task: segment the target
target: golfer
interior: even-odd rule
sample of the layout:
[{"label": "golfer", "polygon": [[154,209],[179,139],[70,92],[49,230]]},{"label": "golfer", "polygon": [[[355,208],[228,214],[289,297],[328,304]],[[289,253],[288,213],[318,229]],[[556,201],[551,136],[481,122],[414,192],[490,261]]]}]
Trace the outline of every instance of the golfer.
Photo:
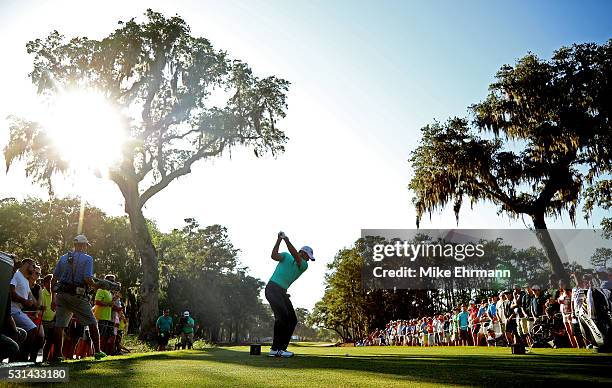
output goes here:
[{"label": "golfer", "polygon": [[[305,246],[298,252],[283,232],[279,232],[276,243],[271,254],[271,258],[278,262],[275,270],[265,289],[265,295],[273,311],[275,318],[273,343],[269,353],[270,357],[291,357],[295,354],[286,350],[294,330],[297,323],[297,318],[287,291],[291,284],[307,270],[309,260],[315,261],[312,248]],[[280,242],[284,239],[289,252],[285,252],[279,253]]]}]

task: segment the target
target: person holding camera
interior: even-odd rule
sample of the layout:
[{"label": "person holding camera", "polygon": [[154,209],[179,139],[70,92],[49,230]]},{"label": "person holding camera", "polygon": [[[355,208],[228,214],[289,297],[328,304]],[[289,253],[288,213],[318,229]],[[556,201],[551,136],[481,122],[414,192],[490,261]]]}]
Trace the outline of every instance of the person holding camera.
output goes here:
[{"label": "person holding camera", "polygon": [[[273,311],[275,319],[273,341],[269,354],[272,357],[292,357],[294,353],[286,351],[297,322],[295,311],[287,293],[287,290],[293,282],[299,278],[307,269],[309,260],[315,261],[312,248],[304,246],[298,252],[283,232],[279,232],[271,256],[272,259],[278,262],[276,268],[265,289],[265,296]],[[285,252],[279,253],[280,244],[284,240],[289,251]]]},{"label": "person holding camera", "polygon": [[60,361],[61,359],[64,330],[68,325],[73,315],[77,317],[79,322],[83,325],[88,326],[95,353],[96,360],[107,356],[100,349],[100,340],[97,321],[92,311],[88,295],[88,288],[97,289],[98,287],[93,277],[93,258],[86,253],[91,244],[85,235],[79,234],[73,240],[74,249],[59,259],[53,272],[52,299],[52,308],[56,310],[54,344],[54,358],[50,361]]},{"label": "person holding camera", "polygon": [[181,332],[181,348],[183,349],[187,348],[192,350],[194,339],[194,333],[195,321],[190,315],[189,311],[185,311],[181,320],[179,324]]}]

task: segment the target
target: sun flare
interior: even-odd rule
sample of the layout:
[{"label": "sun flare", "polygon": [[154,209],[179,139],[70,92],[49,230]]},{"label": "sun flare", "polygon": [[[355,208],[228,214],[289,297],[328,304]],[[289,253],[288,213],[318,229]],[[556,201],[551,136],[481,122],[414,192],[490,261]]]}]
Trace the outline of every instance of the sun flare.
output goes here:
[{"label": "sun flare", "polygon": [[52,104],[47,107],[43,121],[44,128],[61,154],[62,159],[69,163],[70,168],[82,172],[93,170],[104,173],[120,160],[122,147],[125,141],[125,125],[122,121],[118,108],[114,106],[100,93],[89,90],[63,92],[55,97]]}]

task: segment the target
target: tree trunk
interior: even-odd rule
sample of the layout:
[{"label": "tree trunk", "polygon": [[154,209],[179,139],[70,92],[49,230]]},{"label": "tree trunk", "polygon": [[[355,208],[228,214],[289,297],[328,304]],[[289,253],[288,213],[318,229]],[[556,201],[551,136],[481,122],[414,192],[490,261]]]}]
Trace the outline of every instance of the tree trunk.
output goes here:
[{"label": "tree trunk", "polygon": [[569,284],[569,278],[551,238],[545,222],[545,218],[543,213],[539,213],[537,214],[531,215],[534,225],[537,238],[540,243],[541,244],[548,259],[551,270],[558,280],[564,280],[565,284]]},{"label": "tree trunk", "polygon": [[123,193],[126,201],[126,211],[129,217],[132,236],[141,260],[141,268],[143,273],[140,290],[140,329],[139,338],[146,339],[153,335],[155,327],[155,323],[158,313],[158,297],[159,285],[158,262],[157,254],[155,249],[140,205],[137,186]]}]

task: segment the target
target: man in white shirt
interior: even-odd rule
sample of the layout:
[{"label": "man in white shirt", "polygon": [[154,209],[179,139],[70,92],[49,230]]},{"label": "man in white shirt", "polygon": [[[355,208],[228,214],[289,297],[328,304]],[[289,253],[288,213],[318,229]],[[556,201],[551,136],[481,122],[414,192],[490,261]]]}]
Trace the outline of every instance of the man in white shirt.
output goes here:
[{"label": "man in white shirt", "polygon": [[37,302],[31,293],[30,286],[28,279],[34,270],[34,260],[26,258],[22,261],[20,266],[13,276],[10,283],[11,311],[11,315],[17,327],[24,329],[27,333],[25,344],[26,350],[30,346],[36,335],[37,327],[28,316],[28,315],[21,310],[25,307],[32,307],[37,305]]}]

